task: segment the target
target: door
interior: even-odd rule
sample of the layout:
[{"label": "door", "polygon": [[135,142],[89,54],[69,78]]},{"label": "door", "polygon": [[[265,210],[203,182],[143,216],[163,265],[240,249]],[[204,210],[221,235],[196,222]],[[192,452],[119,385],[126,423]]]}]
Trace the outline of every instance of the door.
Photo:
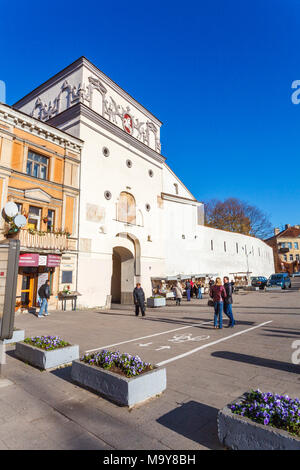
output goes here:
[{"label": "door", "polygon": [[21,293],[21,301],[22,307],[32,307],[34,298],[34,273],[26,274],[24,272],[22,280]]}]

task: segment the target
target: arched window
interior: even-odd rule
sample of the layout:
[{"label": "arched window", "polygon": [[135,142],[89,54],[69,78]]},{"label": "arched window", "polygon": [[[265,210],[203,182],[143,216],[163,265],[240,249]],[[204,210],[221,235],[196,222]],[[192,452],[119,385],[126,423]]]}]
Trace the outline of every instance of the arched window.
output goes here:
[{"label": "arched window", "polygon": [[134,224],[136,224],[136,205],[134,196],[132,194],[125,192],[121,192],[120,194],[119,201],[117,207],[117,218],[119,221]]}]

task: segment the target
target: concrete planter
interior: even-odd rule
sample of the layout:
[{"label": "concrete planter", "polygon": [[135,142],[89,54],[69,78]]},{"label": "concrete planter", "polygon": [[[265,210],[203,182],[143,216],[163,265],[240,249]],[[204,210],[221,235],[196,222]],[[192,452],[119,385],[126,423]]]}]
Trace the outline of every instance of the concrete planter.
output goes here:
[{"label": "concrete planter", "polygon": [[147,307],[153,308],[154,307],[161,307],[166,306],[166,298],[164,297],[155,298],[149,297],[151,298],[147,298]]},{"label": "concrete planter", "polygon": [[72,363],[72,368],[71,375],[73,380],[77,383],[86,387],[115,402],[120,405],[131,407],[163,392],[166,388],[166,368],[157,368],[133,378],[128,378],[101,368],[96,366],[92,366],[81,361],[77,360]]},{"label": "concrete planter", "polygon": [[24,340],[25,336],[25,331],[23,330],[14,330],[13,333],[13,335],[11,339],[7,339],[3,340],[3,344],[7,344],[16,343]]},{"label": "concrete planter", "polygon": [[218,436],[221,443],[225,446],[235,450],[300,450],[300,439],[283,430],[257,423],[246,417],[238,415],[232,413],[230,408],[232,404],[239,403],[246,397],[244,395],[226,406],[218,412]]},{"label": "concrete planter", "polygon": [[16,344],[16,348],[15,353],[17,357],[28,363],[41,369],[49,369],[61,366],[67,364],[72,363],[72,361],[79,358],[79,345],[73,345],[62,348],[47,351],[25,343],[24,342],[20,342]]}]

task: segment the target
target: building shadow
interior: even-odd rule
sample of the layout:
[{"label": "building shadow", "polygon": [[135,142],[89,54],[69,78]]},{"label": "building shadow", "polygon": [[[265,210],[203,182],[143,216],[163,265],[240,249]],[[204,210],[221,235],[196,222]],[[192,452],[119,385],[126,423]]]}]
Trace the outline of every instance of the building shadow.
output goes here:
[{"label": "building shadow", "polygon": [[213,407],[194,401],[190,401],[185,403],[157,419],[157,421],[160,425],[164,426],[178,434],[199,444],[210,449],[217,449],[222,447],[218,439],[217,428],[217,415],[219,410]]},{"label": "building shadow", "polygon": [[294,365],[294,364],[260,357],[226,351],[218,351],[212,353],[211,356],[214,357],[232,361],[249,364],[261,367],[264,367],[291,373],[299,374],[300,370],[299,365]]},{"label": "building shadow", "polygon": [[296,335],[296,336],[300,335],[300,331],[299,330],[297,331],[293,331],[289,329],[290,330],[283,330],[277,329],[279,330],[269,329],[264,329],[264,331],[269,332],[277,333],[281,333],[285,335]]}]

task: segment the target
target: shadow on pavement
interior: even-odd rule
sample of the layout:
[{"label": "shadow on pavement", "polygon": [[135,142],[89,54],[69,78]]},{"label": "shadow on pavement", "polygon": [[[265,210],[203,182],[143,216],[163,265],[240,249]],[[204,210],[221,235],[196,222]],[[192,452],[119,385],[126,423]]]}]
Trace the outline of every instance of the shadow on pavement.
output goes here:
[{"label": "shadow on pavement", "polygon": [[223,359],[254,365],[256,366],[269,368],[292,373],[299,374],[300,368],[299,366],[290,363],[269,359],[237,353],[232,352],[228,351],[218,351],[212,353],[211,356]]},{"label": "shadow on pavement", "polygon": [[264,329],[264,331],[268,332],[281,333],[285,335],[300,335],[300,332],[298,328],[297,331],[291,331],[290,329],[288,330],[283,330],[277,329],[279,330],[269,329]]},{"label": "shadow on pavement", "polygon": [[222,448],[219,442],[217,434],[217,415],[219,410],[210,406],[194,401],[189,401],[157,419],[158,423],[187,438],[194,441],[203,446],[212,449]]}]

